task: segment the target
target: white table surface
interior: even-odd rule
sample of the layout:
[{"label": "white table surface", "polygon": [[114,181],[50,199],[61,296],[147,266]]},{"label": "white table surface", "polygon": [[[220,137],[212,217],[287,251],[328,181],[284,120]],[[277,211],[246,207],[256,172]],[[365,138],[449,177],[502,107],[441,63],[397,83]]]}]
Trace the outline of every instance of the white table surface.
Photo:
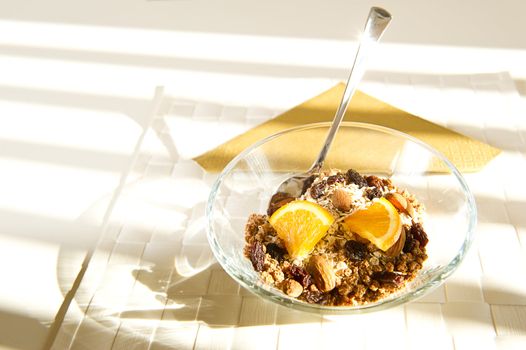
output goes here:
[{"label": "white table surface", "polygon": [[[204,173],[187,159],[345,79],[363,21],[372,2],[319,1],[208,1],[196,0],[71,2],[57,1],[0,2],[0,232],[0,330],[0,347],[18,349],[53,348],[247,348],[248,339],[261,339],[262,348],[291,348],[300,338],[307,348],[341,340],[330,335],[353,326],[362,330],[356,344],[371,348],[382,343],[372,330],[380,316],[333,321],[314,320],[267,307],[230,282],[210,258],[201,234],[203,203],[214,175]],[[417,346],[423,337],[433,337],[435,348],[471,348],[475,343],[487,348],[522,348],[526,342],[525,228],[526,192],[521,184],[525,175],[526,131],[525,110],[526,78],[525,2],[519,1],[482,2],[478,1],[385,1],[381,3],[396,16],[361,88],[372,95],[428,119],[499,147],[505,151],[482,172],[466,176],[479,204],[478,239],[466,263],[443,288],[428,298],[381,315],[399,347]],[[174,257],[179,256],[177,270],[193,276],[179,291],[197,308],[184,315],[164,311],[176,300],[163,284],[152,284],[138,272],[160,266],[151,277],[174,282]],[[234,319],[224,319],[216,301],[239,307]],[[505,258],[516,266],[510,276],[502,274],[503,249],[512,250]],[[172,193],[184,193],[192,188],[193,201],[174,202]],[[95,252],[81,279],[78,275],[88,250]],[[184,245],[201,248],[199,256],[189,256]],[[155,86],[166,87],[158,101],[153,98]],[[261,310],[263,320],[246,317],[253,310]]]}]

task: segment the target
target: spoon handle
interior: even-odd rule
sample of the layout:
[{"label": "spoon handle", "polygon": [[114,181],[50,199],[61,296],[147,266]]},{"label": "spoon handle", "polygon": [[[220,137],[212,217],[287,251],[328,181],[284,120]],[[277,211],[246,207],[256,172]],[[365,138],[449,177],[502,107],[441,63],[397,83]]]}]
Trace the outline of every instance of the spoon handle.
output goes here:
[{"label": "spoon handle", "polygon": [[371,51],[379,40],[392,19],[390,13],[384,9],[377,7],[372,7],[367,20],[364,31],[360,40],[358,48],[351,71],[349,75],[344,93],[330,129],[326,138],[325,143],[319,154],[317,159],[311,167],[310,172],[316,172],[321,169],[331,144],[344,116],[346,110],[351,99],[355,92],[357,86],[361,80],[366,70],[366,59]]}]

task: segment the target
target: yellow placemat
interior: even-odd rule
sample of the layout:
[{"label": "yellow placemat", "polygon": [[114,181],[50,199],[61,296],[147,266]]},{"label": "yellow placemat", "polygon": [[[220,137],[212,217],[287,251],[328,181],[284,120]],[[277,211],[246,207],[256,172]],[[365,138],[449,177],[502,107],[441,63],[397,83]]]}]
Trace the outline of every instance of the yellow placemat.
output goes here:
[{"label": "yellow placemat", "polygon": [[[425,142],[441,152],[462,172],[474,172],[479,170],[498,154],[500,150],[491,146],[430,122],[385,103],[358,90],[354,95],[343,121],[352,121],[376,124],[398,130],[411,135]],[[194,159],[206,170],[210,172],[219,172],[227,165],[230,160],[251,144],[274,133],[296,126],[319,122],[332,121],[344,89],[344,84],[340,83],[327,91],[240,135],[210,151],[199,156]],[[293,167],[306,170],[314,160],[319,148],[313,154],[308,154],[299,147],[291,147],[287,150],[283,149],[282,153],[294,152],[286,158],[295,163]],[[307,145],[320,145],[326,134],[312,133],[312,143],[305,139],[301,140]],[[371,162],[371,158],[364,154],[354,154],[356,164],[366,164]],[[385,147],[384,157],[388,160],[391,156],[392,148]],[[442,167],[434,167],[431,171],[444,171]],[[337,152],[331,150],[332,156],[338,158]],[[339,155],[339,157],[348,157],[348,153]],[[373,170],[374,166],[368,166],[369,170]],[[332,164],[338,164],[337,158]]]}]

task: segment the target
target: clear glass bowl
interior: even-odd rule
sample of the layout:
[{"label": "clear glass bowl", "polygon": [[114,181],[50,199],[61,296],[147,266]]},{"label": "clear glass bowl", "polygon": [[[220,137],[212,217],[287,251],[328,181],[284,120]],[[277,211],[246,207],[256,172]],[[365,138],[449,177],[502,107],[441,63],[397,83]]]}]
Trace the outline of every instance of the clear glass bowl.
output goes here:
[{"label": "clear glass bowl", "polygon": [[295,173],[306,171],[318,154],[331,123],[311,124],[290,129],[273,135],[253,144],[236,157],[227,165],[214,184],[207,204],[208,238],[213,253],[226,272],[243,286],[261,297],[295,309],[324,314],[351,314],[384,309],[414,300],[437,287],[459,266],[471,243],[476,222],[476,209],[473,196],[460,173],[443,155],[428,145],[409,135],[390,129],[370,124],[342,122],[323,168],[354,169],[365,175],[373,174],[388,177],[400,188],[405,188],[423,203],[427,214],[423,225],[429,237],[427,248],[428,258],[416,278],[400,291],[376,302],[360,306],[326,306],[311,304],[289,297],[281,291],[263,283],[247,258],[243,254],[245,244],[244,226],[251,213],[266,213],[268,201],[281,182]]}]

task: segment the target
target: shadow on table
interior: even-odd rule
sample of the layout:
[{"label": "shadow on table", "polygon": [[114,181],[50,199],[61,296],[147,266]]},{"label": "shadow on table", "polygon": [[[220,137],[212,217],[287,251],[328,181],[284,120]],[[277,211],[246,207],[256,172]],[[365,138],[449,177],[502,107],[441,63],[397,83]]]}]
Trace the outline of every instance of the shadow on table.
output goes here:
[{"label": "shadow on table", "polygon": [[42,324],[36,319],[8,311],[0,310],[0,328],[2,335],[0,338],[0,348],[4,347],[8,348],[24,350],[34,349],[36,343],[34,339],[45,339],[49,328]]},{"label": "shadow on table", "polygon": [[[191,277],[183,277],[175,273],[165,293],[159,293],[161,285],[156,276],[155,266],[152,271],[138,270],[133,271],[137,281],[144,284],[157,293],[157,298],[165,304],[162,321],[200,322],[212,327],[279,325],[295,323],[321,322],[321,315],[312,315],[293,310],[262,299],[241,287],[223,271],[219,265],[215,264]],[[150,310],[128,310],[121,313],[121,318],[149,318]]]},{"label": "shadow on table", "polygon": [[[289,309],[264,300],[242,289],[239,293],[219,295],[188,293],[207,281],[211,273],[224,273],[215,265],[192,277],[180,280],[170,285],[165,296],[161,297],[167,303],[163,313],[162,321],[198,322],[214,327],[279,325],[320,322],[324,316],[309,314]],[[490,300],[495,304],[491,307],[505,308],[514,306],[508,304],[507,300],[512,304],[522,300],[523,305],[526,304],[526,293],[522,294],[517,292],[489,286],[482,288],[470,285],[460,285],[454,282],[448,282],[445,288],[461,289],[465,295],[475,295],[480,292],[485,299],[484,303],[473,299],[474,305],[487,305]],[[493,329],[494,324],[491,318],[495,318],[495,313],[488,309],[481,312],[475,312],[470,308],[464,308],[472,301],[454,302],[442,304],[441,311],[446,322],[457,320],[474,324],[483,324]],[[151,314],[151,310],[128,310],[121,313],[121,318],[148,319]],[[143,271],[135,271],[138,282],[144,283],[154,291],[159,291],[159,285]],[[516,324],[518,332],[526,333],[526,324]],[[429,313],[426,309],[418,309],[418,312]],[[339,316],[333,320],[345,320]],[[356,315],[351,317],[363,317],[366,315]],[[237,283],[233,281],[226,283]]]}]

